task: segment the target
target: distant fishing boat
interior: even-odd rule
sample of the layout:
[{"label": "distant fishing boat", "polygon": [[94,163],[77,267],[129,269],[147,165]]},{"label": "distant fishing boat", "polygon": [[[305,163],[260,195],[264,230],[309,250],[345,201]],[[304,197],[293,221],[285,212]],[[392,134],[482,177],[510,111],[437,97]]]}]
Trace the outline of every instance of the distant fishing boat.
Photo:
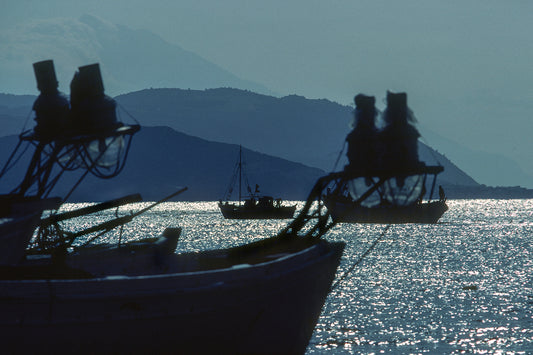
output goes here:
[{"label": "distant fishing boat", "polygon": [[[260,194],[258,184],[252,192],[252,190],[245,175],[243,168],[242,153],[242,147],[239,145],[239,157],[234,174],[228,188],[227,198],[226,201],[219,201],[218,205],[225,219],[283,219],[292,218],[296,209],[296,205],[290,206],[286,206],[282,205],[282,200]],[[238,191],[238,203],[229,202],[228,200],[235,187],[236,183]],[[245,181],[247,196],[242,197],[243,176]]]},{"label": "distant fishing boat", "polygon": [[[431,200],[435,187],[436,175],[443,171],[443,166],[422,166],[409,171],[405,171],[401,174],[390,172],[377,172],[373,174],[347,170],[342,172],[331,174],[335,177],[331,186],[323,198],[325,204],[336,222],[355,223],[436,223],[448,208],[446,204],[446,198],[441,187],[439,185],[439,200]],[[426,182],[428,175],[433,177],[430,194],[427,200],[423,200]]]},{"label": "distant fishing boat", "polygon": [[[418,160],[418,139],[420,134],[412,124],[416,121],[412,112],[407,105],[407,93],[387,93],[387,107],[383,113],[384,127],[378,130],[375,124],[377,113],[374,97],[361,94],[354,97],[355,105],[353,130],[347,135],[349,164],[345,166],[344,171],[331,174],[332,179],[323,200],[334,220],[338,222],[365,223],[436,223],[447,209],[445,192],[439,185],[439,200],[432,201],[437,175],[444,170],[442,166],[427,166]],[[427,175],[433,176],[429,196],[425,202]]]}]

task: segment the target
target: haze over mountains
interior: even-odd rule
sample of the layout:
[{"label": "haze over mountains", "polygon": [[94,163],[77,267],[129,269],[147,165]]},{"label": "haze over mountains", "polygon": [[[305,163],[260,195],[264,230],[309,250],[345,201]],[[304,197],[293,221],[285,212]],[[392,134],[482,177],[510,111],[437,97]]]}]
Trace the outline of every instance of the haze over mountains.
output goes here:
[{"label": "haze over mountains", "polygon": [[[118,96],[116,99],[120,106],[127,109],[132,116],[150,126],[165,125],[182,132],[214,141],[229,143],[237,143],[249,148],[327,171],[332,171],[343,146],[346,135],[349,131],[348,123],[351,119],[351,108],[326,100],[311,100],[295,95],[278,98],[235,89],[184,90],[174,89],[152,89]],[[440,163],[445,166],[445,172],[441,176],[444,182],[465,185],[477,185],[475,181],[465,174],[446,158],[420,143],[420,158],[429,165]],[[340,170],[346,163],[344,151],[335,170]]]},{"label": "haze over mountains", "polygon": [[[37,93],[31,63],[52,57],[55,61],[61,90],[68,94],[68,86],[74,72],[78,66],[97,62],[101,63],[106,91],[109,95],[123,94],[117,97],[118,102],[144,125],[166,125],[178,131],[210,140],[243,145],[248,148],[329,171],[338,156],[349,128],[352,108],[326,100],[309,100],[299,95],[291,95],[280,98],[271,95],[270,91],[262,85],[243,80],[202,58],[145,30],[134,30],[124,26],[111,24],[92,16],[85,15],[78,20],[69,19],[42,21],[28,25],[26,30],[12,35],[3,34],[0,43],[0,92],[13,93]],[[494,186],[532,186],[533,179],[523,171],[517,163],[503,156],[473,151],[426,129],[422,116],[419,127],[430,146],[437,145],[440,152],[449,157],[478,182]],[[4,135],[19,133],[24,121],[31,116],[32,96],[7,96],[0,100],[0,126]],[[447,159],[431,152],[421,145],[421,157],[432,165],[436,155],[442,164],[448,164]],[[217,87],[233,87],[250,90],[191,90]],[[185,90],[147,90],[158,82],[157,87],[181,88]],[[445,175],[456,171],[453,180],[459,178],[458,169],[447,167]]]},{"label": "haze over mountains", "polygon": [[66,93],[75,71],[80,66],[95,63],[100,63],[106,91],[111,96],[152,87],[157,83],[157,87],[174,87],[198,89],[217,87],[236,87],[266,93],[272,92],[259,84],[239,78],[205,59],[174,44],[170,44],[148,30],[134,30],[121,25],[112,24],[91,15],[85,15],[77,19],[58,19],[34,22],[25,25],[23,30],[16,32],[7,32],[0,35],[0,92],[16,94],[37,93],[36,86],[31,63],[46,59],[54,59],[60,89]]},{"label": "haze over mountains", "polygon": [[[325,100],[309,100],[295,96],[277,98],[234,89],[214,89],[202,91],[171,89],[141,91],[117,97],[119,105],[118,111],[124,122],[132,122],[133,117],[145,125],[134,139],[125,170],[117,177],[110,180],[99,180],[90,176],[74,191],[71,201],[85,201],[102,200],[139,192],[147,200],[158,200],[185,185],[190,189],[179,198],[185,200],[217,200],[223,198],[234,170],[238,154],[238,141],[246,135],[244,154],[248,179],[252,188],[258,183],[263,193],[286,199],[304,200],[317,178],[332,169],[320,169],[294,161],[291,157],[298,157],[302,160],[333,166],[346,132],[345,117],[351,109]],[[420,144],[420,158],[430,164],[438,160],[446,169],[439,177],[438,183],[442,184],[451,198],[472,197],[516,197],[533,196],[533,193],[519,189],[491,189],[481,186],[446,158],[425,145]],[[24,116],[10,116],[2,113],[7,106],[16,112],[29,112],[34,96],[0,95],[0,116],[5,121],[12,121],[22,124]],[[29,154],[9,174],[3,177],[0,192],[7,192],[18,184],[28,164]],[[65,173],[53,194],[64,196],[75,183],[79,173]],[[0,137],[0,162],[4,163],[17,142],[17,136]],[[299,125],[304,125],[310,134],[298,134]],[[30,118],[26,128],[32,128],[34,123]],[[342,158],[336,170],[343,169]],[[177,126],[188,134],[178,133]],[[338,136],[338,142],[329,136]]]}]

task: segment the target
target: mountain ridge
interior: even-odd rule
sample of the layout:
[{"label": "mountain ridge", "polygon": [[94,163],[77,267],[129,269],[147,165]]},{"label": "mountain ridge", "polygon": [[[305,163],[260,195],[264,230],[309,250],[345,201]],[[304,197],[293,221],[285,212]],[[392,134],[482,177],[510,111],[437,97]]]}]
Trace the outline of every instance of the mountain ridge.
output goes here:
[{"label": "mountain ridge", "polygon": [[[258,101],[274,114],[284,118],[275,122],[281,129],[275,143],[269,142],[269,135],[262,132],[272,118],[261,114],[261,107],[254,108],[252,103],[242,100],[232,103],[239,106],[241,116],[247,112],[258,125],[254,130],[250,129],[236,140],[234,136],[215,136],[184,125],[176,126],[171,122],[154,122],[148,125],[166,125],[196,136],[228,143],[237,142],[254,149],[326,170],[332,169],[348,130],[352,108],[325,99],[311,100],[299,95],[290,95],[279,98],[263,85],[242,79],[204,58],[147,30],[130,28],[119,24],[113,24],[92,15],[84,15],[77,19],[67,18],[43,20],[19,25],[16,30],[7,30],[0,33],[0,90],[9,93],[37,93],[36,86],[31,67],[32,62],[50,58],[54,59],[61,91],[68,93],[69,84],[77,67],[96,62],[100,62],[107,95],[121,97],[155,87],[177,88],[199,90],[214,88],[236,88],[268,96],[278,107],[275,112],[264,99]],[[475,152],[456,142],[437,143],[438,139],[430,138],[432,149],[444,152],[442,161],[450,160],[478,182],[490,185],[525,186],[532,187],[533,177],[523,171],[524,160],[518,161],[515,155],[506,157],[493,153]],[[6,107],[0,113],[0,127],[4,128],[3,134],[18,133],[25,124],[14,121],[12,117],[24,117],[27,127],[31,126],[31,104],[26,107]],[[224,131],[224,127],[232,123],[234,132],[242,129],[242,123],[225,117],[225,122],[211,120],[213,131]],[[298,135],[310,136],[305,145],[301,146],[289,156],[284,152],[298,144],[284,144],[298,139]],[[305,115],[317,117],[320,109],[324,109],[321,121],[315,119],[312,125],[318,128],[307,132]],[[310,142],[321,143],[325,150],[317,153],[311,146]],[[280,143],[285,145],[276,150],[269,147]],[[216,115],[216,112],[203,111],[205,115]],[[146,116],[154,115],[151,106]],[[426,132],[422,123],[418,129]],[[295,106],[300,109],[290,112]],[[421,144],[421,152],[426,148]]]},{"label": "mountain ridge", "polygon": [[[142,127],[140,132],[134,137],[131,150],[124,170],[116,178],[103,180],[89,175],[72,194],[67,202],[92,202],[108,200],[139,192],[145,201],[156,201],[183,187],[189,187],[186,192],[173,199],[175,201],[212,201],[223,199],[238,159],[239,145],[214,142],[177,132],[170,127],[160,126],[158,127]],[[305,200],[317,178],[327,173],[322,170],[243,148],[248,180],[253,186],[257,183],[263,193],[287,200]],[[448,198],[533,198],[533,191],[522,188],[489,187],[482,185],[468,186],[442,183]],[[29,163],[29,153],[1,179],[0,193],[6,193],[17,186]],[[76,183],[82,172],[66,172],[53,190],[50,196],[65,196]],[[18,141],[18,136],[0,137],[0,161],[3,165]],[[233,199],[238,199],[234,193]]]},{"label": "mountain ridge", "polygon": [[[340,157],[337,170],[342,169],[345,163],[344,154],[339,157],[339,151],[349,128],[346,122],[351,116],[351,108],[337,104],[328,100],[309,100],[296,94],[280,98],[237,89],[220,88],[203,90],[163,89],[149,89],[118,96],[118,111],[123,121],[130,121],[130,115],[145,126],[166,126],[184,134],[201,138],[208,141],[230,144],[240,144],[249,149],[303,164],[309,167],[315,166],[323,172],[331,171],[335,160]],[[35,96],[0,95],[0,127],[5,129],[10,126],[15,129],[11,133],[20,132],[25,117],[27,128],[32,128],[33,122],[28,118]],[[439,175],[439,183],[445,186],[461,186],[480,187],[478,183],[444,156],[421,143],[419,150],[420,157],[430,165],[440,162],[445,168],[445,172]],[[313,136],[297,137],[287,142],[282,142],[283,136],[294,136],[294,131],[298,132],[300,124],[310,126],[315,132]],[[327,163],[324,168],[296,159],[302,157],[320,158]],[[300,150],[292,157],[288,154],[280,156],[277,152],[287,153],[287,149]],[[298,117],[295,122],[283,123],[294,116]],[[205,131],[211,131],[211,135],[204,135]],[[325,143],[329,143],[329,148],[322,147]],[[242,135],[246,136],[252,140],[242,139]],[[457,195],[465,194],[465,190],[457,189],[462,193]],[[214,198],[216,194],[210,194],[209,198]],[[259,140],[262,144],[252,145]],[[335,137],[326,139],[326,135]]]},{"label": "mountain ridge", "polygon": [[[207,139],[225,143],[239,142],[244,146],[272,155],[319,168],[325,171],[331,171],[338,157],[346,136],[350,129],[348,124],[351,119],[353,109],[325,99],[307,99],[303,96],[291,95],[279,98],[232,88],[219,88],[202,90],[164,89],[149,89],[117,96],[116,101],[141,122],[150,125],[166,125],[182,132]],[[420,143],[420,158],[429,165],[437,164],[435,157],[445,166],[445,172],[439,176],[445,181],[472,186],[478,184],[443,155]],[[337,169],[341,169],[347,163],[344,154],[341,153]],[[157,111],[157,116],[152,115]]]},{"label": "mountain ridge", "polygon": [[[140,132],[133,137],[133,141],[124,170],[116,178],[103,180],[90,175],[82,183],[72,194],[70,201],[101,201],[139,192],[145,200],[157,200],[166,196],[181,186],[187,186],[189,190],[174,200],[191,201],[209,201],[222,199],[232,175],[238,157],[239,145],[213,142],[181,133],[163,125],[156,127],[142,127]],[[296,200],[305,199],[316,179],[325,173],[320,170],[243,148],[243,154],[247,163],[248,179],[251,184],[259,184],[262,192],[278,198]],[[28,154],[1,179],[0,193],[5,193],[18,185],[29,162]],[[66,172],[50,195],[65,196],[80,176],[81,172]],[[3,165],[17,143],[17,136],[0,137],[0,161]]]}]

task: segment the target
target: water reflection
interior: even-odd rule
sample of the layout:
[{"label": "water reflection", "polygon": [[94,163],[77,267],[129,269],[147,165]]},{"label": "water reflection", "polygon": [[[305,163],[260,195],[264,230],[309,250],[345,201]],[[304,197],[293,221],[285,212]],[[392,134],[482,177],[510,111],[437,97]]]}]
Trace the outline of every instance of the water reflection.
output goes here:
[{"label": "water reflection", "polygon": [[[351,271],[352,266],[385,230],[385,225],[344,224],[335,226],[327,236],[327,240],[342,240],[348,243],[337,277],[342,279],[331,292],[308,348],[307,354],[394,353],[493,353],[497,352],[532,353],[533,347],[533,200],[478,200],[456,201],[448,201],[450,208],[436,225],[395,225],[389,228],[372,251]],[[123,232],[123,241],[158,235],[165,227],[182,226],[184,231],[178,244],[178,251],[193,251],[239,245],[274,235],[287,224],[289,220],[224,220],[215,202],[163,203],[135,220]],[[90,217],[68,226],[74,230],[115,217],[114,210]],[[120,207],[119,214],[133,213],[149,204],[140,203],[130,207]],[[120,236],[116,233],[105,237],[107,241],[116,241]]]}]

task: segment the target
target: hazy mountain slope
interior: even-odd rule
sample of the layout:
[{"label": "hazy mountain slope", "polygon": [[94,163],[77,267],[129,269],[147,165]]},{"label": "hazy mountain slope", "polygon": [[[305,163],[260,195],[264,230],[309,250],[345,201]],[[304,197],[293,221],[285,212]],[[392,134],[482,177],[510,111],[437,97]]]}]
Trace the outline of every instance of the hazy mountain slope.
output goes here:
[{"label": "hazy mountain slope", "polygon": [[272,93],[262,85],[241,79],[199,56],[176,45],[168,43],[158,36],[147,30],[134,30],[125,26],[108,23],[94,16],[85,15],[78,19],[59,18],[28,23],[13,31],[6,31],[0,35],[0,92],[21,94],[28,93],[37,93],[32,66],[33,62],[48,59],[54,60],[61,90],[68,94],[70,81],[76,69],[80,66],[100,62],[107,93],[113,95],[150,87],[179,87],[184,88],[235,87],[267,93]]},{"label": "hazy mountain slope", "polygon": [[36,124],[33,120],[34,115],[32,109],[33,103],[37,96],[27,95],[0,94],[0,129],[1,135],[16,134],[20,133],[23,128],[32,128]]},{"label": "hazy mountain slope", "polygon": [[459,142],[454,141],[441,136],[430,130],[424,130],[423,135],[432,143],[433,147],[446,152],[446,157],[453,160],[466,174],[479,176],[477,181],[486,185],[497,186],[529,186],[533,180],[533,177],[529,175],[521,168],[517,162],[500,155],[477,151],[469,149]]},{"label": "hazy mountain slope", "polygon": [[327,100],[309,100],[295,95],[279,98],[262,95],[247,91],[232,89],[185,90],[175,89],[153,89],[122,95],[116,98],[119,103],[140,121],[148,125],[167,125],[185,133],[221,142],[236,143],[276,156],[322,168],[327,164],[330,170],[341,147],[347,127],[346,118],[350,109]]},{"label": "hazy mountain slope", "polygon": [[[72,196],[72,201],[84,201],[103,200],[137,192],[141,193],[145,200],[154,200],[164,197],[177,190],[179,186],[188,186],[188,191],[179,197],[183,200],[217,200],[222,198],[231,179],[238,156],[239,146],[213,142],[179,133],[167,127],[144,127],[134,138],[130,154],[125,168],[118,177],[108,180],[102,180],[89,176],[79,187]],[[261,192],[286,199],[305,199],[317,178],[325,173],[321,170],[307,167],[301,164],[266,155],[243,148],[243,156],[247,163],[248,179],[253,188],[257,182],[260,186]],[[27,166],[27,159],[20,162],[9,175],[1,180],[0,191],[5,193],[16,185]],[[76,181],[79,173],[66,173],[52,194],[64,196]],[[0,163],[4,163],[16,143],[16,136],[0,137]]]},{"label": "hazy mountain slope", "polygon": [[[347,123],[351,116],[351,108],[325,100],[310,100],[297,96],[278,98],[235,89],[186,90],[174,89],[150,89],[119,96],[117,100],[119,104],[119,113],[125,121],[132,121],[131,115],[144,125],[164,125],[189,134],[210,140],[243,145],[257,151],[314,166],[330,172],[343,146],[345,137],[350,128]],[[28,129],[35,123],[28,117],[35,96],[0,95],[0,126],[5,135],[19,133],[25,121]],[[445,172],[439,175],[439,183],[446,185],[476,186],[477,182],[444,155],[420,143],[419,154],[422,160],[431,165],[439,163],[445,167]],[[519,176],[520,170],[509,161],[503,160],[509,167],[505,173]],[[475,163],[491,165],[495,161],[494,157],[487,155]],[[342,168],[346,162],[344,152],[337,166],[337,170]],[[463,148],[465,157],[473,154],[468,149]],[[439,140],[432,138],[431,142]]]},{"label": "hazy mountain slope", "polygon": [[[186,90],[174,89],[153,89],[121,95],[116,98],[120,105],[141,122],[152,125],[160,124],[169,126],[192,135],[215,141],[241,143],[250,148],[328,171],[332,170],[342,148],[346,135],[350,129],[351,108],[337,104],[327,100],[311,100],[295,95],[279,98],[233,89]],[[446,171],[439,176],[446,182],[464,185],[476,185],[475,181],[447,159],[421,143],[420,158],[430,164],[442,163]],[[340,169],[346,162],[343,154],[336,169]]]},{"label": "hazy mountain slope", "polygon": [[[186,185],[189,189],[176,199],[181,200],[217,200],[223,198],[234,170],[238,155],[238,145],[212,142],[180,133],[166,127],[144,127],[134,138],[132,148],[125,168],[118,177],[108,180],[101,180],[89,175],[72,195],[69,201],[100,201],[123,196],[134,193],[141,193],[145,201],[158,200]],[[248,180],[254,189],[256,182],[263,193],[286,199],[297,200],[305,199],[317,178],[325,173],[324,171],[252,151],[243,148]],[[438,183],[443,185],[449,198],[533,198],[533,191],[519,188],[493,188],[479,185],[471,186],[458,185],[441,178]],[[32,149],[0,180],[0,193],[7,193],[19,184],[27,167]],[[64,197],[76,183],[81,172],[66,172],[51,195]],[[0,162],[3,166],[18,140],[17,136],[0,137]],[[237,199],[236,190],[232,197]]]}]

